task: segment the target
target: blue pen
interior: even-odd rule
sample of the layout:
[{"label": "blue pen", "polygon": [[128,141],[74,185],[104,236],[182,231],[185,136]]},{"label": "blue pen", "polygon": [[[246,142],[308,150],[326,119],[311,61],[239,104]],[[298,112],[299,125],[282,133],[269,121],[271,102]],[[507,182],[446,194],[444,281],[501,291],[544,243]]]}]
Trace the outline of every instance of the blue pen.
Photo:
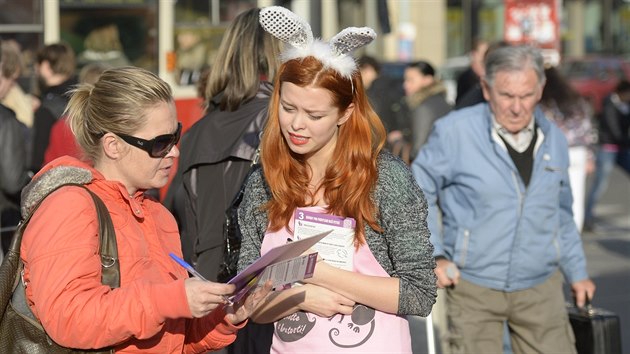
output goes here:
[{"label": "blue pen", "polygon": [[[183,267],[190,273],[195,277],[199,279],[205,281],[209,281],[204,277],[189,264],[184,260],[179,257],[173,253],[169,253],[170,257],[176,261],[177,263]],[[221,296],[228,305],[233,305],[233,303],[227,296],[223,295]]]}]

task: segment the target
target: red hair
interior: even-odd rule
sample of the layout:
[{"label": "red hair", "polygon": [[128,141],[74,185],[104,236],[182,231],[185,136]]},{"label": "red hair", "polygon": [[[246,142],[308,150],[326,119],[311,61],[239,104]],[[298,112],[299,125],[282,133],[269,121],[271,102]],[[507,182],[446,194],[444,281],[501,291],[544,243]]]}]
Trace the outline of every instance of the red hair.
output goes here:
[{"label": "red hair", "polygon": [[306,57],[285,62],[280,68],[274,84],[274,89],[269,109],[269,118],[266,124],[261,142],[262,164],[265,177],[273,196],[265,206],[270,222],[269,231],[276,231],[288,225],[295,208],[306,206],[306,197],[315,195],[309,190],[309,168],[301,155],[292,153],[283,136],[279,124],[280,93],[282,82],[289,82],[301,87],[309,86],[322,88],[329,91],[334,104],[342,115],[352,102],[355,108],[349,118],[338,130],[338,142],[327,168],[320,188],[324,188],[324,197],[328,204],[328,212],[345,217],[351,217],[356,220],[355,245],[365,242],[363,228],[366,223],[376,231],[383,231],[377,222],[377,209],[372,199],[372,192],[378,178],[377,165],[377,156],[384,146],[386,131],[381,121],[368,102],[359,72],[353,73],[351,81],[329,68],[324,68],[321,62],[313,57]]}]

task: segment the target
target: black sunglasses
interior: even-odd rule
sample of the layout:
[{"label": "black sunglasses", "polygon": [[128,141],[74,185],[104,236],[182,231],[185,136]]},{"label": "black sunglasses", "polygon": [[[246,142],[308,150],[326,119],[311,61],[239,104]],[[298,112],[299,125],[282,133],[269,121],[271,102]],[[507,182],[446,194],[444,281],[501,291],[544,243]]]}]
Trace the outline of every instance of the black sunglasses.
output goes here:
[{"label": "black sunglasses", "polygon": [[114,133],[127,143],[145,151],[153,158],[160,158],[164,157],[169,153],[173,146],[179,142],[182,128],[182,125],[179,121],[176,132],[172,134],[167,134],[158,136],[150,140],[148,140],[128,135],[118,133]]}]

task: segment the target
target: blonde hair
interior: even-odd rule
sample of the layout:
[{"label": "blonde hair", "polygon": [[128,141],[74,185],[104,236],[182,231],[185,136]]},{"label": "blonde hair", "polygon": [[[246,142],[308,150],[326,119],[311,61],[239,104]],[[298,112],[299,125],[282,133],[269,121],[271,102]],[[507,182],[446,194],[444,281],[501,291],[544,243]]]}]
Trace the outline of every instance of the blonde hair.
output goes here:
[{"label": "blonde hair", "polygon": [[20,75],[23,68],[23,63],[21,54],[19,48],[17,44],[9,41],[1,41],[1,59],[2,67],[1,72],[2,76],[9,79],[13,79]]},{"label": "blonde hair", "polygon": [[96,162],[101,155],[100,139],[104,133],[111,132],[131,135],[145,125],[147,120],[146,111],[161,102],[173,103],[172,91],[169,85],[152,72],[138,67],[121,67],[105,70],[95,84],[83,83],[71,92],[71,96],[66,112],[69,125],[86,158]]},{"label": "blonde hair", "polygon": [[218,94],[223,93],[220,103],[220,110],[234,111],[244,102],[254,97],[259,90],[261,75],[266,77],[268,81],[272,81],[279,66],[279,60],[278,55],[281,48],[280,42],[264,30],[259,23],[259,15],[260,9],[255,8],[239,14],[229,26],[224,35],[211,71],[208,80],[206,92],[206,99],[208,103]]}]

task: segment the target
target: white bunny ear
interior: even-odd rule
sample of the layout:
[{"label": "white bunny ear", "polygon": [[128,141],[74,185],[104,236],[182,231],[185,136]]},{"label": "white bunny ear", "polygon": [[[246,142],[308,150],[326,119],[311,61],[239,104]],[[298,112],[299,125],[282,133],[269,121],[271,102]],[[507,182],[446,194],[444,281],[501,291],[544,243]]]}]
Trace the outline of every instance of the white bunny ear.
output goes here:
[{"label": "white bunny ear", "polygon": [[365,27],[360,28],[354,27],[347,28],[339,33],[328,43],[321,40],[314,40],[310,25],[301,18],[286,8],[278,6],[262,8],[259,17],[261,26],[268,32],[281,41],[290,44],[292,48],[285,48],[281,56],[282,62],[300,58],[313,57],[320,61],[325,68],[331,68],[347,79],[352,81],[352,75],[357,69],[356,63],[349,53],[356,49],[369,43],[376,38],[376,33],[371,28]]},{"label": "white bunny ear", "polygon": [[261,9],[259,17],[261,26],[268,32],[280,40],[284,42],[288,43],[297,48],[306,49],[313,43],[313,35],[310,25],[304,20],[286,8],[279,6],[272,6]]},{"label": "white bunny ear", "polygon": [[359,28],[355,27],[350,27],[341,31],[330,40],[330,45],[333,51],[334,52],[339,55],[344,55],[349,53],[372,42],[376,38],[376,34],[374,30],[368,27],[363,27]]}]

